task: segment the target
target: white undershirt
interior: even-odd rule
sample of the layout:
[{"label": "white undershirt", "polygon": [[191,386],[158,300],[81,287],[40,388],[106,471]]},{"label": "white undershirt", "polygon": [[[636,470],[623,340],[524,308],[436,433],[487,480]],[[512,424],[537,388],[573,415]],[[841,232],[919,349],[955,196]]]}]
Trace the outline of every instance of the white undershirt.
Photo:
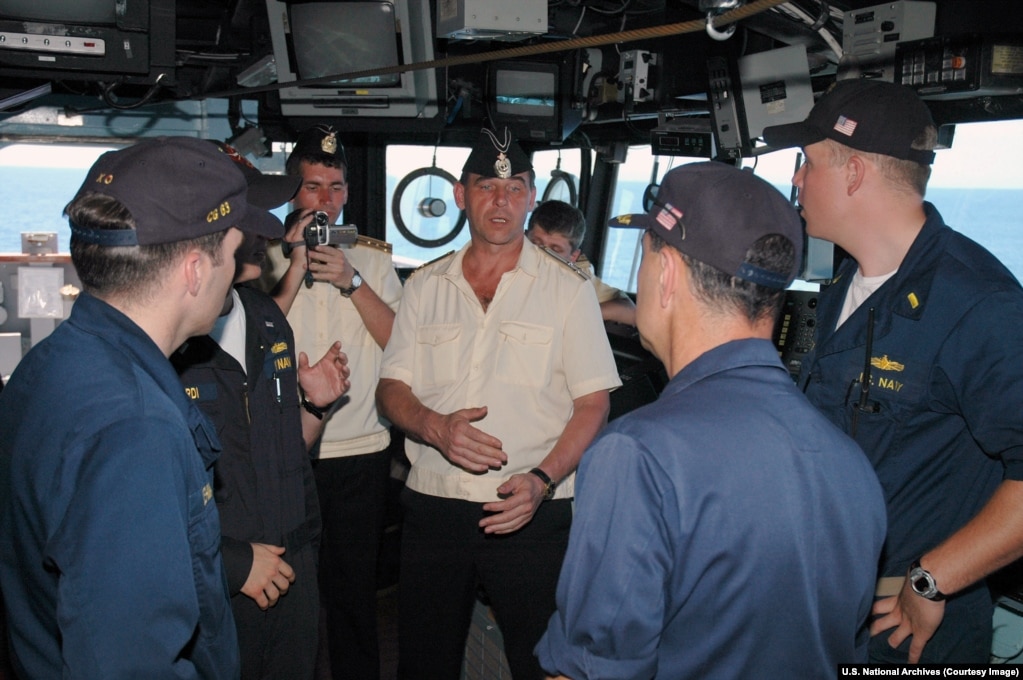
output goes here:
[{"label": "white undershirt", "polygon": [[858,268],[847,291],[842,310],[835,328],[840,327],[862,303],[898,271],[897,269],[879,276],[867,277],[862,276]]},{"label": "white undershirt", "polygon": [[246,325],[243,305],[238,292],[232,288],[231,292],[233,303],[231,310],[225,315],[218,318],[211,332],[210,336],[219,346],[236,360],[245,372],[246,368],[245,355]]}]

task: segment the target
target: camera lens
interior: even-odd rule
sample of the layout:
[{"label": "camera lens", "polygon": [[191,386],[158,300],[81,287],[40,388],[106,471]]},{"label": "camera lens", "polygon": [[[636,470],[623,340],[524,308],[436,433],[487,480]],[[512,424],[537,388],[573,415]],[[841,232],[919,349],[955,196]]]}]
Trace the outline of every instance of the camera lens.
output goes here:
[{"label": "camera lens", "polygon": [[329,221],[327,213],[322,211],[317,211],[315,214],[315,224],[322,227],[328,226]]}]

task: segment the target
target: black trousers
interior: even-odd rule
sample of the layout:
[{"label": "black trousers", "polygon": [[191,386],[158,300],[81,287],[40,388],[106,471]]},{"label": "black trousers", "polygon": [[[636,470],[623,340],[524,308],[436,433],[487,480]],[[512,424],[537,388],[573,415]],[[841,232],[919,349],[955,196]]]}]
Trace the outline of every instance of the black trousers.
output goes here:
[{"label": "black trousers", "polygon": [[270,680],[280,678],[298,679],[313,679],[318,643],[318,630],[320,602],[316,578],[317,553],[312,544],[307,543],[301,546],[287,546],[283,557],[296,572],[296,580],[274,606],[263,612],[252,599],[240,593],[230,598],[238,634],[243,680]]},{"label": "black trousers", "polygon": [[389,449],[379,452],[346,457],[319,459],[314,465],[323,526],[320,554],[319,577],[322,602],[326,616],[327,637],[332,677],[336,680],[378,680],[380,664],[377,628],[377,563],[385,520],[387,488],[391,457]]},{"label": "black trousers", "polygon": [[399,677],[406,680],[457,680],[460,676],[466,640],[478,585],[486,592],[503,636],[509,666],[514,680],[534,680],[544,677],[533,651],[555,609],[555,593],[561,566],[566,551],[572,513],[571,500],[543,502],[530,523],[511,536],[487,536],[477,525],[484,515],[481,503],[432,497],[406,489],[401,493],[404,509],[399,588]]}]

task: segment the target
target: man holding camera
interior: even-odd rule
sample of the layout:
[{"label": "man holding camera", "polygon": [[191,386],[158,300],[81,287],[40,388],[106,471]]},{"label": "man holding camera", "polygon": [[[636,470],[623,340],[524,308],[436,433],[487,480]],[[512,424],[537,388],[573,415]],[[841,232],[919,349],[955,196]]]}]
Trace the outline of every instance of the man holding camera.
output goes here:
[{"label": "man holding camera", "polygon": [[[301,133],[286,164],[288,174],[301,176],[302,182],[291,204],[295,208],[286,221],[287,232],[281,247],[273,246],[268,252],[279,282],[272,293],[293,327],[296,350],[319,357],[339,338],[349,359],[351,389],[346,397],[321,416],[327,421],[314,466],[323,523],[319,571],[321,598],[325,612],[333,678],[373,679],[379,678],[376,607],[376,565],[384,523],[386,494],[391,462],[389,424],[378,415],[374,397],[383,352],[403,289],[392,265],[390,244],[359,235],[348,248],[351,231],[336,226],[348,198],[347,159],[335,128],[319,125]],[[306,234],[319,244],[308,248]]]}]

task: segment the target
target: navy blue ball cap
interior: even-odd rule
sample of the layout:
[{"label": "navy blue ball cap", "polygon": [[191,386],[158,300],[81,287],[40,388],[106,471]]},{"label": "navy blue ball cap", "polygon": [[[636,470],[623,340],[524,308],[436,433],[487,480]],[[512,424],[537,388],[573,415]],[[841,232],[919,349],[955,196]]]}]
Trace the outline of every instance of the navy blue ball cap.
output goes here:
[{"label": "navy blue ball cap", "polygon": [[483,129],[461,171],[486,177],[492,177],[504,179],[533,169],[529,156],[523,151],[507,127],[503,127],[496,130]]},{"label": "navy blue ball cap", "polygon": [[861,151],[880,154],[928,165],[934,161],[934,150],[921,147],[928,126],[935,127],[928,107],[910,87],[873,79],[849,79],[836,82],[815,104],[805,121],[768,127],[763,130],[764,141],[771,148],[805,147],[814,143],[829,139]]},{"label": "navy blue ball cap", "polygon": [[269,212],[249,203],[246,179],[236,163],[208,141],[190,137],[155,137],[146,139],[126,148],[104,153],[94,164],[73,200],[89,193],[105,195],[117,200],[127,208],[136,224],[135,230],[91,229],[71,224],[73,238],[105,246],[154,245],[194,239],[233,227],[270,239],[280,238],[284,232],[283,223]]},{"label": "navy blue ball cap", "polygon": [[[655,232],[667,243],[690,257],[732,276],[770,288],[784,289],[793,281],[799,270],[803,244],[803,228],[797,212],[777,189],[748,170],[743,170],[721,162],[707,161],[680,166],[666,173],[648,212],[614,217],[608,226],[649,229]],[[782,273],[769,271],[746,262],[747,252],[760,238],[777,233],[791,242],[797,256],[791,271]]]}]

